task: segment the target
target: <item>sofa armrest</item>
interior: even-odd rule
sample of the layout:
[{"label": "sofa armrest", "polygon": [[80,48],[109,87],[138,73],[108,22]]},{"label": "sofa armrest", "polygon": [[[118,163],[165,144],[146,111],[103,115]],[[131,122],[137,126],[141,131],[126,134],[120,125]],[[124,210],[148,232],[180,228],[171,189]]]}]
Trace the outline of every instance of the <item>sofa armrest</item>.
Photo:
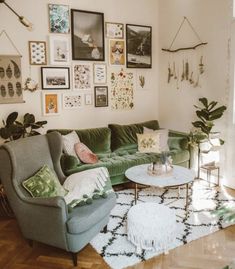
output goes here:
[{"label": "sofa armrest", "polygon": [[189,140],[189,133],[172,130],[169,130],[169,136],[172,137],[187,137]]}]

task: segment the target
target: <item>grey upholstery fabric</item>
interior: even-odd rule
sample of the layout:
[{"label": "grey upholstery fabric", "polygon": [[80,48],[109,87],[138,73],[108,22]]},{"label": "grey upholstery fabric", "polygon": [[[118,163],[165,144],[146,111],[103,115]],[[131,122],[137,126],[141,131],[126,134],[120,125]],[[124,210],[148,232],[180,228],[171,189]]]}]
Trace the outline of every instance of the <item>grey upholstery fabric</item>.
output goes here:
[{"label": "grey upholstery fabric", "polygon": [[[77,252],[89,242],[107,223],[110,211],[114,206],[116,200],[114,196],[99,200],[96,205],[96,200],[93,205],[86,206],[86,210],[74,209],[72,213],[69,213],[63,197],[43,198],[32,198],[21,185],[22,181],[33,175],[44,165],[48,165],[51,169],[55,171],[62,184],[65,178],[60,166],[60,159],[62,151],[62,139],[59,133],[55,132],[46,135],[42,135],[23,139],[5,144],[0,147],[0,177],[4,187],[11,206],[14,212],[22,232],[25,238],[41,242],[50,245],[61,248],[68,251]],[[78,233],[71,233],[68,229],[67,222],[73,223],[73,218],[81,223],[81,227],[76,226]],[[92,220],[88,229],[84,229],[84,219]],[[100,218],[94,216],[94,208],[99,212],[104,212]]]}]

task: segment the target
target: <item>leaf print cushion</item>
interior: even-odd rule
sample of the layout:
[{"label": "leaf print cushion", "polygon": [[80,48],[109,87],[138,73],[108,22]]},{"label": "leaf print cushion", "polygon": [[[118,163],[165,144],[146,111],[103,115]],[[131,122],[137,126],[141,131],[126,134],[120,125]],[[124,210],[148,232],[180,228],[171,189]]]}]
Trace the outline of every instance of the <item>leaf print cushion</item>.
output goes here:
[{"label": "leaf print cushion", "polygon": [[160,134],[154,133],[149,133],[147,134],[137,134],[138,142],[138,151],[142,153],[161,153],[160,144]]},{"label": "leaf print cushion", "polygon": [[58,179],[56,175],[49,167],[45,165],[39,170],[36,174],[22,182],[23,187],[30,193],[32,197],[46,197],[65,196],[68,192],[63,188]]}]

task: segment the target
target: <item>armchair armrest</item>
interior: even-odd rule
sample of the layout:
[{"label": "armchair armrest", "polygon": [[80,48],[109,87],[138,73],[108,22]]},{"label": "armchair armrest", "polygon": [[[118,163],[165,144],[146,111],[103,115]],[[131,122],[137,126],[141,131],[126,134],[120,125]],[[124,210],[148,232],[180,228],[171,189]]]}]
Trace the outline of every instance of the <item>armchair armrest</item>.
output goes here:
[{"label": "armchair armrest", "polygon": [[38,198],[28,197],[21,197],[22,200],[27,203],[34,205],[44,206],[49,207],[57,207],[66,209],[67,207],[67,206],[63,197],[58,196],[56,197],[42,198],[36,197]]}]

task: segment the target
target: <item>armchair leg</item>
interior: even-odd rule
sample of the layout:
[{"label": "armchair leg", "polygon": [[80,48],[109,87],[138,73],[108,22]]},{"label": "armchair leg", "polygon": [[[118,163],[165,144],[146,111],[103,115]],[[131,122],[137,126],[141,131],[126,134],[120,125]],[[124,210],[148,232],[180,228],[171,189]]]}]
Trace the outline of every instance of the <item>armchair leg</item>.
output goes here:
[{"label": "armchair leg", "polygon": [[29,238],[28,243],[31,248],[33,247],[33,240],[30,240]]},{"label": "armchair leg", "polygon": [[77,266],[77,253],[75,253],[71,252],[73,262],[74,266]]}]

